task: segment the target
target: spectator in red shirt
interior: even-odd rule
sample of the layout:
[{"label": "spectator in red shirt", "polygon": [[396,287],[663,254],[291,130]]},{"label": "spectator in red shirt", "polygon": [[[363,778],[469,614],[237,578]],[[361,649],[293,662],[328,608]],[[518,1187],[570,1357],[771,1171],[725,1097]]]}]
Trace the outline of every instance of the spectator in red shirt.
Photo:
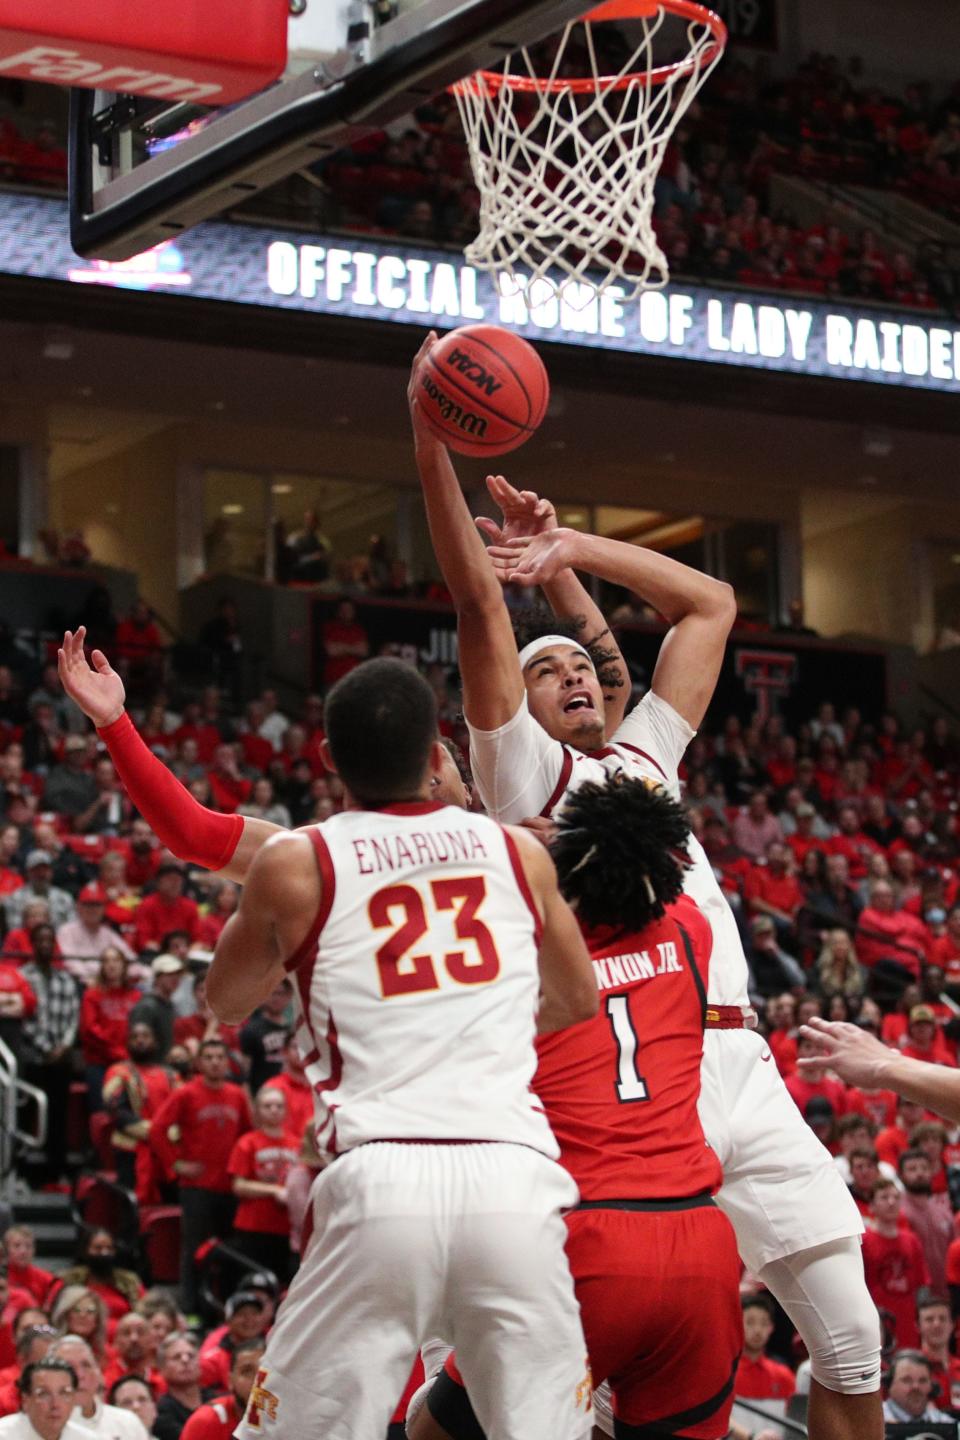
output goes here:
[{"label": "spectator in red shirt", "polygon": [[352,600],[344,599],[337,604],[334,617],[322,625],[322,642],[325,654],[324,673],[324,685],[328,688],[354,668],[370,654],[369,640],[365,629],[358,621],[356,608]]},{"label": "spectator in red shirt", "polygon": [[217,890],[213,909],[200,919],[197,937],[197,942],[213,951],[227,921],[237,908],[239,893],[237,885],[228,880],[222,880]]},{"label": "spectator in red shirt", "polygon": [[909,1148],[901,1154],[898,1164],[898,1173],[905,1192],[902,1203],[903,1214],[915,1231],[922,1245],[931,1284],[936,1291],[943,1293],[946,1289],[946,1254],[954,1235],[953,1217],[949,1199],[946,1194],[934,1194],[932,1186],[932,1167],[926,1154],[918,1149]]},{"label": "spectator in red shirt", "polygon": [[948,1137],[947,1127],[937,1121],[925,1120],[913,1128],[910,1134],[910,1148],[922,1151],[930,1162],[932,1190],[934,1194],[946,1193],[948,1189],[944,1155]]},{"label": "spectator in red shirt", "polygon": [[878,1133],[876,1141],[876,1147],[881,1160],[897,1167],[902,1153],[909,1148],[909,1136],[915,1126],[923,1121],[925,1113],[922,1105],[899,1096],[897,1103],[895,1122]]},{"label": "spectator in red shirt", "polygon": [[181,1432],[181,1440],[230,1440],[245,1411],[253,1391],[255,1400],[259,1398],[267,1414],[271,1413],[269,1406],[276,1407],[276,1398],[265,1388],[255,1387],[265,1344],[262,1339],[252,1339],[239,1344],[232,1355],[229,1375],[230,1393],[201,1406],[192,1414]]},{"label": "spectator in red shirt", "polygon": [[880,846],[861,830],[861,816],[858,807],[853,804],[845,804],[840,807],[837,818],[838,832],[826,844],[827,853],[842,854],[847,858],[850,878],[856,883],[866,875],[869,854],[880,852]]},{"label": "spectator in red shirt", "polygon": [[286,1104],[286,1126],[297,1138],[298,1148],[313,1119],[313,1089],[306,1077],[304,1066],[295,1037],[295,1032],[292,1028],[286,1035],[283,1053],[283,1067],[280,1073],[267,1079],[262,1089],[272,1088],[278,1090],[283,1094]]},{"label": "spectator in red shirt", "polygon": [[[801,1077],[797,1072],[786,1078],[785,1085],[801,1112],[805,1114],[807,1105],[813,1098],[825,1099],[831,1107],[835,1118],[838,1118],[846,1112],[846,1089],[842,1082],[832,1075],[826,1074],[817,1082]],[[798,1058],[806,1056],[814,1057],[819,1054],[819,1047],[815,1041],[798,1036],[797,1043]]]},{"label": "spectator in red shirt", "polygon": [[880,1176],[879,1160],[876,1150],[869,1145],[852,1150],[847,1158],[851,1177],[849,1186],[850,1192],[858,1209],[866,1220],[872,1215],[872,1203],[874,1187]]},{"label": "spectator in red shirt", "polygon": [[249,1101],[240,1086],[226,1080],[230,1060],[225,1044],[219,1040],[202,1041],[196,1062],[199,1074],[171,1095],[155,1118],[153,1129],[165,1138],[174,1156],[173,1168],[180,1181],[180,1199],[183,1213],[181,1227],[181,1298],[188,1315],[196,1310],[197,1292],[194,1256],[198,1247],[213,1236],[226,1237],[231,1232],[235,1207],[228,1165],[235,1141],[251,1128]]},{"label": "spectator in red shirt", "polygon": [[159,952],[163,937],[171,931],[179,930],[186,931],[192,941],[196,939],[199,923],[198,907],[194,901],[183,895],[184,883],[184,869],[175,861],[165,861],[157,868],[155,880],[155,892],[142,901],[135,914],[136,947],[138,951]]},{"label": "spectator in red shirt", "polygon": [[31,1294],[37,1305],[43,1306],[49,1295],[54,1278],[51,1272],[33,1264],[35,1253],[35,1238],[30,1226],[18,1224],[10,1227],[3,1236],[2,1244],[7,1264],[7,1279],[11,1288],[24,1290]]},{"label": "spectator in red shirt", "polygon": [[158,1395],[165,1388],[161,1372],[152,1364],[155,1348],[147,1320],[135,1311],[130,1311],[119,1320],[113,1338],[114,1357],[104,1366],[103,1375],[104,1387],[108,1390],[124,1375],[136,1375],[146,1380]]},{"label": "spectator in red shirt", "polygon": [[960,992],[960,906],[955,906],[948,911],[945,933],[933,941],[930,953],[930,962],[943,968],[948,991],[955,1000]]},{"label": "spectator in red shirt", "polygon": [[921,966],[927,959],[932,940],[921,920],[905,912],[896,910],[893,887],[888,881],[876,881],[871,889],[869,905],[862,910],[858,921],[856,939],[857,952],[860,962],[870,969],[881,959],[898,961],[914,978],[919,977]]},{"label": "spectator in red shirt", "polygon": [[827,854],[828,842],[815,833],[817,814],[814,806],[805,801],[801,801],[794,810],[796,829],[787,836],[786,842],[793,854],[794,860],[798,867],[802,866],[807,854],[812,851]]},{"label": "spectator in red shirt", "polygon": [[174,1073],[164,1065],[157,1063],[158,1047],[156,1031],[148,1021],[131,1023],[128,1033],[126,1058],[110,1066],[104,1078],[103,1093],[105,1106],[112,1115],[115,1127],[111,1137],[120,1183],[135,1190],[139,1204],[157,1203],[160,1198],[161,1164],[149,1141],[154,1118],[173,1090]]},{"label": "spectator in red shirt", "polygon": [[127,618],[118,622],[114,646],[117,657],[127,662],[131,670],[147,668],[152,661],[155,665],[164,647],[163,638],[155,622],[150,608],[144,599],[137,598]]},{"label": "spectator in red shirt", "polygon": [[212,808],[230,814],[235,813],[238,807],[249,799],[253,787],[252,782],[241,774],[234,744],[219,744],[216,749],[212,766],[208,771],[206,777],[210,787]]},{"label": "spectator in red shirt", "polygon": [[872,1221],[863,1238],[863,1256],[867,1286],[878,1309],[889,1312],[894,1321],[896,1345],[900,1347],[915,1345],[919,1342],[914,1296],[920,1287],[928,1283],[929,1277],[922,1246],[915,1232],[900,1225],[901,1197],[895,1182],[882,1177],[875,1182],[872,1206]]},{"label": "spectator in red shirt", "polygon": [[97,981],[83,992],[81,1003],[78,1033],[86,1070],[88,1108],[93,1112],[102,1109],[102,1088],[104,1075],[109,1066],[125,1058],[127,1036],[130,1013],[141,997],[142,992],[127,981],[128,962],[126,957],[117,947],[110,947],[101,956]]},{"label": "spectator in red shirt", "polygon": [[766,865],[756,865],[747,877],[744,887],[744,895],[750,915],[766,915],[774,920],[780,939],[792,934],[797,913],[804,902],[804,896],[796,877],[789,866],[790,851],[782,841],[775,841],[766,848]]},{"label": "spectator in red shirt", "polygon": [[20,1394],[17,1381],[27,1365],[34,1364],[45,1358],[52,1345],[59,1337],[58,1333],[51,1325],[34,1321],[21,1328],[16,1338],[16,1358],[14,1363],[0,1370],[0,1416],[15,1415],[20,1409]]},{"label": "spectator in red shirt", "polygon": [[950,1302],[941,1295],[931,1291],[919,1295],[917,1301],[917,1319],[920,1337],[920,1348],[930,1363],[932,1379],[936,1388],[931,1398],[939,1409],[960,1410],[960,1360],[949,1351],[953,1328]]},{"label": "spectator in red shirt", "polygon": [[789,1399],[796,1390],[795,1374],[785,1365],[770,1358],[765,1352],[774,1329],[774,1315],[772,1301],[764,1294],[743,1296],[744,1347],[738,1366],[733,1390],[737,1397],[752,1400]]},{"label": "spectator in red shirt", "polygon": [[231,1358],[239,1347],[250,1340],[262,1337],[269,1330],[273,1315],[272,1303],[256,1290],[245,1285],[228,1299],[225,1310],[226,1324],[206,1336],[200,1351],[200,1374],[201,1384],[216,1391],[222,1391],[228,1387]]},{"label": "spectator in red shirt", "polygon": [[286,1176],[298,1158],[300,1139],[288,1126],[285,1098],[281,1090],[265,1085],[257,1094],[255,1105],[256,1127],[238,1140],[231,1154],[228,1168],[238,1203],[234,1223],[234,1244],[256,1264],[271,1270],[284,1285],[290,1277],[289,1217],[286,1206]]},{"label": "spectator in red shirt", "polygon": [[949,1043],[936,1023],[936,1016],[932,1007],[926,1004],[917,1004],[910,1009],[906,1034],[899,1046],[902,1053],[910,1058],[956,1068],[956,1053]]}]

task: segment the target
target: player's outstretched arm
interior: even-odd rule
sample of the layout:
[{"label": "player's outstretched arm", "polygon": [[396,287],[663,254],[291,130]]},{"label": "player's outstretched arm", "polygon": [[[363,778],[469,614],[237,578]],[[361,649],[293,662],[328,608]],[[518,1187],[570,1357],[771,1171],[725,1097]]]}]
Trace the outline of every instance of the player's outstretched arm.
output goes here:
[{"label": "player's outstretched arm", "polygon": [[81,627],[74,633],[67,631],[58,653],[58,670],[64,690],[95,725],[109,752],[130,799],[161,841],[177,857],[242,883],[257,851],[279,827],[257,818],[220,814],[199,804],[179,781],[145,745],[125,709],[125,687],[102,651],[94,650],[89,665],[84,654],[85,629]]},{"label": "player's outstretched arm", "polygon": [[[603,689],[607,736],[612,735],[622,720],[631,689],[627,665],[601,611],[572,568],[561,570],[541,588],[556,618],[575,626],[577,640],[590,652]],[[487,476],[487,489],[502,513],[502,525],[485,516],[476,517],[475,524],[493,546],[501,547],[510,538],[530,537],[557,528],[556,509],[549,500],[530,491],[518,491],[503,475]]]},{"label": "player's outstretched arm", "polygon": [[816,1041],[820,1052],[818,1056],[803,1057],[796,1062],[801,1073],[817,1079],[824,1068],[828,1068],[847,1084],[864,1088],[891,1090],[907,1099],[920,1103],[952,1122],[960,1122],[960,1071],[910,1058],[886,1046],[870,1034],[847,1022],[832,1022],[816,1017],[799,1029],[802,1037]]},{"label": "player's outstretched arm", "polygon": [[322,887],[311,843],[304,833],[279,831],[259,850],[249,870],[238,908],[225,926],[218,941],[208,975],[206,997],[216,1018],[225,1024],[237,1024],[247,1019],[285,976],[285,963],[305,940],[321,905]]},{"label": "player's outstretched arm", "polygon": [[661,646],[651,688],[695,729],[699,726],[714,691],[730,629],[737,615],[733,588],[668,557],[618,541],[561,528],[527,540],[517,539],[490,550],[490,558],[503,579],[529,585],[545,583],[563,569],[573,567],[630,589],[656,608],[668,621],[671,627]]},{"label": "player's outstretched arm", "polygon": [[550,1033],[591,1018],[596,1014],[599,1002],[596,980],[589,955],[573,911],[559,893],[555,867],[549,854],[539,841],[519,827],[509,826],[508,830],[516,845],[529,887],[542,919],[542,933],[539,952],[541,995],[537,1029],[539,1034]]},{"label": "player's outstretched arm", "polygon": [[418,398],[422,363],[438,337],[432,332],[414,359],[408,391],[417,462],[434,551],[457,612],[460,660],[465,716],[477,730],[494,730],[515,716],[525,693],[510,621],[499,583],[487,559],[485,547],[469,511],[445,445],[432,434],[423,418]]}]

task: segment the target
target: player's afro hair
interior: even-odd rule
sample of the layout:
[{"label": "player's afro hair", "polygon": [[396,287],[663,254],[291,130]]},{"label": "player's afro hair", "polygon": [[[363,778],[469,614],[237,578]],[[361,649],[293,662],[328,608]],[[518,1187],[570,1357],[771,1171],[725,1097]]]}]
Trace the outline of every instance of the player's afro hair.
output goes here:
[{"label": "player's afro hair", "polygon": [[614,926],[626,931],[637,931],[664,915],[665,907],[679,898],[690,861],[686,847],[691,832],[682,807],[663,790],[640,779],[618,775],[603,784],[587,782],[569,796],[557,817],[557,831],[551,847],[562,893],[575,908],[582,923],[589,928]]}]

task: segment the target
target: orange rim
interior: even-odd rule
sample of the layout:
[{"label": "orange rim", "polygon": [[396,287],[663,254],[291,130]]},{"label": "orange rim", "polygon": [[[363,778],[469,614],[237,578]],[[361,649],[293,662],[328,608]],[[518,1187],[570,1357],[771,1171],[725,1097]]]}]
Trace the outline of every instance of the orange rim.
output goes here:
[{"label": "orange rim", "polygon": [[484,70],[462,80],[450,87],[453,93],[486,89],[494,92],[506,86],[520,93],[560,93],[588,94],[600,88],[612,91],[624,90],[632,86],[654,87],[672,79],[681,78],[711,66],[723,50],[727,39],[727,29],[722,19],[711,9],[692,0],[607,0],[581,17],[585,23],[653,17],[660,10],[694,23],[702,24],[712,32],[713,41],[697,61],[692,58],[646,71],[639,71],[619,76],[552,79],[516,75]]}]

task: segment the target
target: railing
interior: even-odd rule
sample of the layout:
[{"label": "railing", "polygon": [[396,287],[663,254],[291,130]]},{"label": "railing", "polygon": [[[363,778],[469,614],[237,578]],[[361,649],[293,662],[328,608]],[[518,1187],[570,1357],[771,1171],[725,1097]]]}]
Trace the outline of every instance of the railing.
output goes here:
[{"label": "railing", "polygon": [[740,1397],[736,1397],[735,1404],[738,1409],[745,1410],[756,1416],[764,1422],[764,1428],[780,1429],[788,1435],[807,1438],[808,1434],[807,1426],[795,1419],[784,1416],[774,1416],[758,1406],[754,1405]]},{"label": "railing", "polygon": [[[17,1144],[32,1149],[40,1149],[46,1141],[48,1125],[48,1098],[43,1091],[21,1079],[16,1055],[4,1041],[0,1038],[0,1193],[7,1199],[14,1199],[16,1179],[14,1169]],[[35,1122],[31,1129],[21,1128],[19,1121],[23,1102],[30,1102]]]}]

